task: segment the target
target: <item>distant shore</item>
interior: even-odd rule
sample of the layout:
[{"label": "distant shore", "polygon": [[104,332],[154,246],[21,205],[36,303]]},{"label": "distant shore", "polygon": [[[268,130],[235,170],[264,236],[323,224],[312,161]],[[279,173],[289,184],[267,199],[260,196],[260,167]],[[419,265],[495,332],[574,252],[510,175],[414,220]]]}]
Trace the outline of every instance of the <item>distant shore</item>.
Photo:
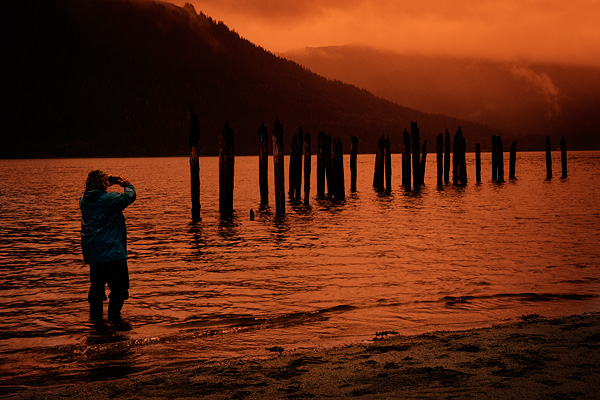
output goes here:
[{"label": "distant shore", "polygon": [[600,312],[546,320],[535,315],[524,317],[521,322],[487,328],[452,332],[445,331],[415,336],[398,336],[394,332],[381,335],[384,339],[362,344],[280,355],[266,360],[247,360],[115,380],[77,385],[49,392],[41,390],[19,394],[18,398],[33,399],[101,399],[124,398],[132,399],[181,398],[215,399],[356,398],[366,399],[425,398],[500,398],[504,399],[581,398],[596,398],[600,392]]}]

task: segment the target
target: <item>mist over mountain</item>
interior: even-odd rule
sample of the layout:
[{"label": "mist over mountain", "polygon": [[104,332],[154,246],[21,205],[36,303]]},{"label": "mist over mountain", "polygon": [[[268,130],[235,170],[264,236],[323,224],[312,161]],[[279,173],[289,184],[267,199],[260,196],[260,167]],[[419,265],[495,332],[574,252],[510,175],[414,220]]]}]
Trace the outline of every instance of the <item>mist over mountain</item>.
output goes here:
[{"label": "mist over mountain", "polygon": [[568,138],[570,148],[600,148],[600,69],[591,67],[494,61],[434,56],[396,54],[358,46],[341,46],[301,49],[284,53],[285,57],[295,61],[326,77],[334,78],[365,88],[375,94],[407,107],[418,109],[424,112],[446,114],[499,128],[503,133],[520,137],[533,145],[533,138],[548,135],[557,139],[562,135]]},{"label": "mist over mountain", "polygon": [[441,115],[425,114],[377,97],[364,89],[319,76],[293,62],[277,56],[243,39],[234,31],[189,6],[181,7],[157,1],[127,0],[33,0],[28,2],[15,1],[5,4],[5,18],[13,21],[5,54],[8,60],[2,80],[2,89],[5,105],[2,110],[2,157],[111,156],[144,156],[185,155],[188,151],[188,108],[192,104],[200,121],[202,155],[216,155],[220,132],[227,118],[234,130],[236,154],[257,154],[257,129],[263,121],[271,132],[276,116],[283,123],[287,151],[290,137],[301,127],[315,136],[321,130],[341,138],[349,149],[349,135],[358,135],[360,152],[374,152],[378,136],[385,134],[391,137],[393,152],[401,149],[401,133],[414,120],[418,121],[422,137],[431,140],[447,128],[453,133],[460,124],[470,145],[481,139],[484,148],[495,130],[482,125]]}]

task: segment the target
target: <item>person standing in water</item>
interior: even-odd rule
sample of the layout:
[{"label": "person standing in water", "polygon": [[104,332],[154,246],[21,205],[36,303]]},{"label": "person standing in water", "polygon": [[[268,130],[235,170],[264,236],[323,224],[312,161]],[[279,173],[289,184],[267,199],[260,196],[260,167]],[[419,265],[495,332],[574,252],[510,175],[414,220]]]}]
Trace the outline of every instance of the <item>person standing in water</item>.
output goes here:
[{"label": "person standing in water", "polygon": [[[127,180],[122,177],[113,177],[100,170],[90,171],[85,184],[85,191],[79,202],[82,217],[81,222],[81,243],[84,262],[90,266],[90,288],[88,296],[91,320],[95,322],[101,321],[103,317],[103,303],[106,299],[105,288],[106,283],[110,290],[108,310],[108,320],[117,321],[121,319],[121,310],[125,301],[129,296],[129,277],[127,263],[127,238],[125,220],[122,211],[136,200],[136,194],[134,186]],[[107,192],[107,187],[116,184],[124,188],[123,193],[113,192]]]}]

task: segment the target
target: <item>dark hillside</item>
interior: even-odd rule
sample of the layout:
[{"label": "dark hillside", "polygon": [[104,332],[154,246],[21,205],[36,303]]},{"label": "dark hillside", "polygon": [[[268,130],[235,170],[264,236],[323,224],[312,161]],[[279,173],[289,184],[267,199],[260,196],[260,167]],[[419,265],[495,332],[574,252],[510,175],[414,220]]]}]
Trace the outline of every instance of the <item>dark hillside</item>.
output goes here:
[{"label": "dark hillside", "polygon": [[372,152],[380,134],[396,135],[399,152],[401,131],[413,120],[418,120],[422,136],[430,139],[447,127],[453,132],[460,123],[468,139],[482,134],[486,143],[493,130],[480,125],[443,116],[423,114],[376,97],[365,90],[321,77],[295,63],[276,56],[239,37],[234,31],[187,6],[182,8],[163,2],[114,0],[36,0],[27,2],[15,1],[5,5],[5,18],[14,21],[7,52],[8,68],[1,83],[4,100],[1,157],[92,156],[154,156],[187,154],[188,106],[193,105],[200,120],[202,154],[216,155],[219,132],[227,117],[236,132],[236,154],[256,154],[257,128],[263,120],[270,130],[276,117],[282,121],[287,142],[299,126],[315,135],[321,129],[349,143],[349,135],[356,134],[362,140],[361,152]]}]

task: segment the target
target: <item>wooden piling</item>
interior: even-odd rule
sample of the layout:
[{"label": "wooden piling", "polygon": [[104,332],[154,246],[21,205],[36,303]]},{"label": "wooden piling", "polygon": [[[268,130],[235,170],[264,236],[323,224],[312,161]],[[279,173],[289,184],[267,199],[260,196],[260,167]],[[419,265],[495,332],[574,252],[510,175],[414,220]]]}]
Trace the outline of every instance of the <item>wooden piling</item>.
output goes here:
[{"label": "wooden piling", "polygon": [[566,145],[566,141],[564,137],[565,136],[562,136],[560,145],[561,151],[561,156],[562,174],[562,178],[566,178],[567,176],[567,160]]},{"label": "wooden piling", "polygon": [[444,158],[444,179],[445,185],[449,183],[450,162],[450,158],[451,146],[450,137],[448,129],[446,129],[445,132],[444,147],[445,145]]},{"label": "wooden piling", "polygon": [[513,179],[515,178],[516,162],[516,141],[512,141],[510,149],[509,170],[509,179]]},{"label": "wooden piling", "polygon": [[421,180],[420,181],[420,185],[424,185],[424,180],[426,163],[427,153],[427,140],[424,140],[422,148],[421,158],[420,167],[420,171],[419,175]]},{"label": "wooden piling", "polygon": [[283,128],[278,119],[276,119],[272,135],[273,153],[274,175],[274,187],[275,193],[276,215],[285,215],[285,204],[284,159],[283,134]]},{"label": "wooden piling", "polygon": [[466,141],[463,134],[460,125],[457,129],[458,141],[458,180],[461,185],[466,185],[467,183],[466,155]]},{"label": "wooden piling", "polygon": [[504,182],[504,172],[503,151],[503,145],[501,135],[500,133],[497,137],[497,159],[498,171],[497,176],[498,174],[498,182]]},{"label": "wooden piling", "polygon": [[402,183],[406,191],[407,190],[411,190],[411,150],[412,152],[411,143],[411,137],[409,133],[405,129],[403,132],[403,137],[404,149],[402,161]]},{"label": "wooden piling", "polygon": [[260,204],[265,207],[269,202],[268,197],[269,193],[268,186],[268,130],[262,122],[258,130],[259,144],[259,175],[260,197]]},{"label": "wooden piling", "polygon": [[345,199],[345,183],[344,178],[343,155],[343,148],[342,143],[340,138],[332,140],[332,148],[334,155],[332,158],[332,166],[335,171],[334,180],[334,191],[333,196],[335,201],[341,201]]},{"label": "wooden piling", "polygon": [[497,137],[496,135],[492,135],[492,150],[491,154],[492,162],[492,179],[493,181],[497,180],[498,164],[497,155],[498,157],[497,144]]},{"label": "wooden piling", "polygon": [[330,135],[326,133],[325,138],[323,145],[324,153],[324,157],[323,159],[325,167],[325,173],[327,185],[327,195],[333,195],[335,191],[335,181],[333,173],[332,156],[332,139]]},{"label": "wooden piling", "polygon": [[455,134],[452,147],[452,154],[453,152],[452,161],[453,168],[452,172],[452,176],[453,186],[458,186],[459,182],[459,161],[460,145],[458,137],[458,130]]},{"label": "wooden piling", "polygon": [[411,133],[412,155],[413,182],[413,187],[417,190],[420,188],[422,180],[421,177],[421,162],[420,158],[421,148],[419,132],[419,129],[416,122],[411,121]]},{"label": "wooden piling", "polygon": [[325,134],[323,131],[319,131],[317,139],[317,197],[322,199],[325,195],[325,174],[324,151]]},{"label": "wooden piling", "polygon": [[350,160],[351,182],[351,192],[357,192],[356,180],[357,182],[357,160],[358,138],[355,136],[351,136],[351,151]]},{"label": "wooden piling", "polygon": [[551,179],[552,177],[552,165],[551,146],[551,142],[549,134],[546,139],[545,149],[546,151],[546,163],[547,179]]},{"label": "wooden piling", "polygon": [[384,144],[384,162],[385,168],[384,166],[385,172],[385,189],[387,193],[391,193],[392,189],[392,178],[391,155],[391,144],[389,138],[386,136]]},{"label": "wooden piling", "polygon": [[443,158],[443,134],[441,133],[437,135],[436,144],[436,152],[437,174],[437,186],[443,186],[443,175],[444,171]]},{"label": "wooden piling", "polygon": [[476,143],[476,182],[481,182],[481,148],[480,143]]},{"label": "wooden piling", "polygon": [[189,144],[190,148],[189,153],[191,184],[192,220],[193,222],[197,222],[201,220],[200,213],[200,188],[199,165],[199,124],[198,119],[192,107],[190,105],[189,112],[189,122],[190,126],[189,137]]},{"label": "wooden piling", "polygon": [[380,191],[384,191],[384,166],[385,140],[384,136],[381,136],[377,143],[376,155],[374,173],[373,186],[376,190]]},{"label": "wooden piling", "polygon": [[224,127],[221,131],[221,135],[219,143],[219,211],[222,216],[230,216],[233,211],[234,170],[235,153],[234,152],[234,133],[229,124],[229,120],[227,120]]},{"label": "wooden piling", "polygon": [[304,205],[309,205],[310,193],[311,164],[311,136],[307,131],[304,135]]}]

